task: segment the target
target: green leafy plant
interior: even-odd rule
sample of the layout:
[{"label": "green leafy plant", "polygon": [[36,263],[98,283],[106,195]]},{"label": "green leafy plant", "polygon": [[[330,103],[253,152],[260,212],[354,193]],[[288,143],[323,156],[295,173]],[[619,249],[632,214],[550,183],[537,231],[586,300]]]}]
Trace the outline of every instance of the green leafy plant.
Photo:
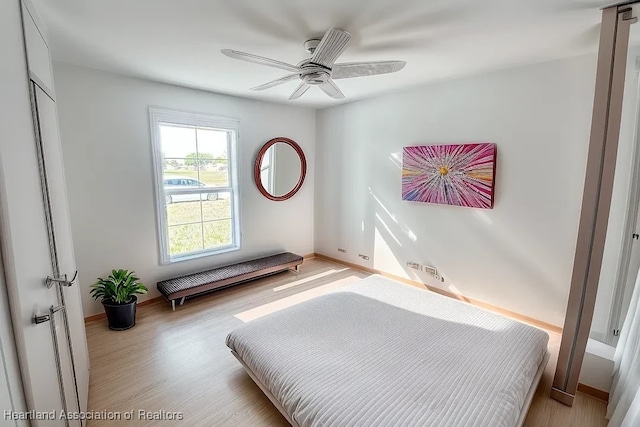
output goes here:
[{"label": "green leafy plant", "polygon": [[135,272],[122,269],[118,270],[112,270],[112,273],[106,279],[98,278],[96,283],[91,286],[90,294],[95,300],[108,301],[118,304],[125,304],[130,303],[136,294],[145,294],[148,290],[145,285],[140,282],[138,277],[135,276]]},{"label": "green leafy plant", "polygon": [[202,167],[207,165],[213,163],[214,159],[214,155],[210,153],[202,152],[200,153],[191,153],[187,154],[184,162],[186,166]]}]

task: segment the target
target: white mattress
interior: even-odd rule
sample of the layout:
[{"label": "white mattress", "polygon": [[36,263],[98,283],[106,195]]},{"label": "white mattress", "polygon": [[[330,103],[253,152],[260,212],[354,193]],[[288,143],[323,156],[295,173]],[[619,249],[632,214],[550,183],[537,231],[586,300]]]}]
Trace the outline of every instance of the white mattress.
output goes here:
[{"label": "white mattress", "polygon": [[317,298],[252,321],[231,332],[225,341],[280,404],[290,419],[301,426],[432,426],[451,427],[462,426],[513,427],[517,423],[525,398],[547,349],[548,335],[541,330],[428,291],[397,283],[379,276],[370,276],[340,291]]}]

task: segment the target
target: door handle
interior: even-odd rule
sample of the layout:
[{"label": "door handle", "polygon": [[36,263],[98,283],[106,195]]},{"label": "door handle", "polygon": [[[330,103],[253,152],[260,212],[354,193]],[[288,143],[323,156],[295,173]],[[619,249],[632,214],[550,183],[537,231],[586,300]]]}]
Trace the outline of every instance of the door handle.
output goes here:
[{"label": "door handle", "polygon": [[35,324],[39,324],[47,322],[51,320],[50,314],[40,315],[35,314],[33,320]]},{"label": "door handle", "polygon": [[63,286],[68,287],[72,286],[76,279],[78,274],[78,273],[77,269],[75,273],[71,280],[68,280],[66,274],[59,278],[53,278],[48,276],[45,281],[46,286],[47,288],[51,288],[55,283],[58,283]]},{"label": "door handle", "polygon": [[62,305],[58,305],[60,306],[51,306],[49,310],[49,314],[40,315],[36,314],[34,314],[33,321],[35,324],[39,324],[47,322],[51,320],[52,319],[52,315],[66,308]]}]

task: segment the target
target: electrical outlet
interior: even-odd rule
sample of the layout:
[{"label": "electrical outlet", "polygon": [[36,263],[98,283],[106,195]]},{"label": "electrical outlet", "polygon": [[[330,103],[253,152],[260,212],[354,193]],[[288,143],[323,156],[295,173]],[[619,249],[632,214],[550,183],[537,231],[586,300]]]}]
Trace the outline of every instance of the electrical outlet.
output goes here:
[{"label": "electrical outlet", "polygon": [[418,263],[410,261],[409,260],[406,264],[409,268],[420,271],[422,271],[422,266]]},{"label": "electrical outlet", "polygon": [[432,276],[436,279],[441,281],[444,282],[444,278],[441,276],[436,268],[431,266],[424,266],[424,271]]},{"label": "electrical outlet", "polygon": [[347,253],[347,250],[346,249],[338,248],[338,251],[342,253]]}]

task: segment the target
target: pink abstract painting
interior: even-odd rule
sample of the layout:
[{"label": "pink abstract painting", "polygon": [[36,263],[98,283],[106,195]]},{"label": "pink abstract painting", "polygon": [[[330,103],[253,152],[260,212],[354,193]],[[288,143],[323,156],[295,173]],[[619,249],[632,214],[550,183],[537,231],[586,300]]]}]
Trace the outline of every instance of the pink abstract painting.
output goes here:
[{"label": "pink abstract painting", "polygon": [[403,147],[402,187],[402,200],[452,205],[488,209],[493,207],[495,173],[496,145],[492,143],[474,143],[470,144],[414,146]]}]

